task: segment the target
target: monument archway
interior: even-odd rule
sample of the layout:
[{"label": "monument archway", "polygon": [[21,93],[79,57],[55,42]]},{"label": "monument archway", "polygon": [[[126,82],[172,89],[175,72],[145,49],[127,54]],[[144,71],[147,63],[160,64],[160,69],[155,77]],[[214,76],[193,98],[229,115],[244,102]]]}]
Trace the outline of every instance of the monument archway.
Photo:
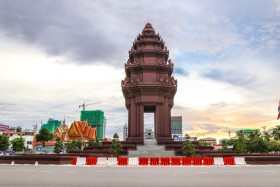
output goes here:
[{"label": "monument archway", "polygon": [[125,98],[125,104],[128,111],[128,136],[127,141],[138,143],[144,143],[144,112],[150,112],[155,113],[155,136],[158,142],[172,141],[171,136],[171,111],[175,94],[177,89],[177,80],[172,76],[173,70],[173,64],[169,57],[169,52],[163,40],[160,35],[155,33],[155,31],[150,23],[147,23],[142,31],[136,38],[129,53],[129,58],[125,66],[126,77],[121,83],[123,94]]}]

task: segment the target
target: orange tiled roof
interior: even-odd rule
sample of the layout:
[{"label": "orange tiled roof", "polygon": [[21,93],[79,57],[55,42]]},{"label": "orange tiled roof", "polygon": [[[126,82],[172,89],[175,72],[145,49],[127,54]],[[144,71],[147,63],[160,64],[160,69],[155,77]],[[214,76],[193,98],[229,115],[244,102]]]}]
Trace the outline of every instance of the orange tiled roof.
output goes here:
[{"label": "orange tiled roof", "polygon": [[92,128],[88,125],[87,121],[74,121],[71,125],[69,129],[68,128],[66,125],[64,127],[63,125],[56,130],[55,135],[53,139],[54,141],[58,137],[63,141],[67,141],[79,139],[86,140],[92,139],[96,140],[97,135],[96,134],[96,128]]},{"label": "orange tiled roof", "polygon": [[68,130],[68,135],[70,139],[82,139],[87,140],[92,139],[96,140],[96,128],[92,128],[88,125],[87,121],[74,121],[71,125],[69,131]]},{"label": "orange tiled roof", "polygon": [[[42,142],[36,142],[36,136],[34,136],[33,142],[33,146],[42,146],[43,145]],[[45,142],[45,147],[51,146],[55,146],[56,141],[48,141],[50,142]]]},{"label": "orange tiled roof", "polygon": [[104,138],[103,142],[112,142],[112,139],[108,138]]},{"label": "orange tiled roof", "polygon": [[24,132],[17,132],[14,130],[7,130],[2,132],[4,133],[2,134],[22,134]]}]

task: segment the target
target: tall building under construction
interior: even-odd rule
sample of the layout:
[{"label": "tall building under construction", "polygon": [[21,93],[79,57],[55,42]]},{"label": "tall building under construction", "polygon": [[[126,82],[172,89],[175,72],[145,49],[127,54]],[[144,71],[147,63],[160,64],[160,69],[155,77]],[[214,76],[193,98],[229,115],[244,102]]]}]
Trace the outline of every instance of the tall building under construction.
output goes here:
[{"label": "tall building under construction", "polygon": [[100,110],[83,110],[82,112],[81,110],[80,120],[83,121],[87,121],[90,126],[97,129],[97,136],[98,140],[103,140],[105,136],[105,132],[106,122],[104,115],[104,112]]},{"label": "tall building under construction", "polygon": [[49,132],[53,134],[56,130],[61,124],[61,121],[50,118],[49,118],[47,123],[42,125],[41,124],[41,129],[44,128],[46,128]]}]

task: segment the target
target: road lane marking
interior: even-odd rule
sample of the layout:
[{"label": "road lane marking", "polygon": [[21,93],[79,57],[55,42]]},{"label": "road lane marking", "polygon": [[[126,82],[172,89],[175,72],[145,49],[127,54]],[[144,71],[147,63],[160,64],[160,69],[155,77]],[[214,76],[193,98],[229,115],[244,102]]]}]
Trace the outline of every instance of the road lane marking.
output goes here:
[{"label": "road lane marking", "polygon": [[42,173],[51,173],[53,171],[39,171]]},{"label": "road lane marking", "polygon": [[77,171],[67,171],[66,173],[70,174],[73,173],[77,173]]},{"label": "road lane marking", "polygon": [[222,173],[241,173],[239,172],[247,173],[251,173],[249,172],[254,173],[259,173],[257,172],[262,173],[266,173],[264,172],[269,173],[275,173],[279,171],[217,171],[215,172]]},{"label": "road lane marking", "polygon": [[33,172],[37,170],[35,170],[0,170],[0,172]]}]

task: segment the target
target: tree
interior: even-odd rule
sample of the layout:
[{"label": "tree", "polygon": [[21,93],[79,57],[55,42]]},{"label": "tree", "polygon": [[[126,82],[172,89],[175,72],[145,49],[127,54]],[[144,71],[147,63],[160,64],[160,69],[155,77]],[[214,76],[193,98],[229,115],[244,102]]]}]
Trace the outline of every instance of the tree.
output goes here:
[{"label": "tree", "polygon": [[280,140],[280,125],[276,126],[273,130],[271,134],[273,136],[274,140]]},{"label": "tree", "polygon": [[222,140],[222,150],[229,150],[228,145],[228,141],[226,140]]},{"label": "tree", "polygon": [[271,140],[271,141],[267,143],[269,144],[267,144],[269,152],[275,151],[273,152],[279,152],[280,150],[280,142],[275,140]]},{"label": "tree", "polygon": [[16,127],[12,127],[8,128],[11,130],[15,130],[17,132],[22,132],[22,127],[20,126]]},{"label": "tree", "polygon": [[268,132],[264,132],[264,136],[263,137],[266,142],[269,142],[271,138],[271,136]]},{"label": "tree", "polygon": [[182,144],[182,148],[181,149],[183,154],[186,155],[191,155],[191,156],[195,155],[195,149],[193,144],[188,140],[187,140]]},{"label": "tree", "polygon": [[22,128],[23,127],[20,126],[16,127],[16,132],[22,132]]},{"label": "tree", "polygon": [[189,139],[191,138],[189,134],[185,134],[185,137],[183,137],[187,140],[191,140]]},{"label": "tree", "polygon": [[25,139],[21,136],[18,138],[16,138],[11,141],[12,147],[13,150],[17,152],[21,152],[25,150],[26,149],[25,146]]},{"label": "tree", "polygon": [[116,132],[113,136],[114,139],[119,139],[119,136]]},{"label": "tree", "polygon": [[98,147],[102,146],[102,142],[100,142],[97,138],[96,142],[94,139],[90,139],[88,142],[88,146],[94,147],[92,146]]},{"label": "tree", "polygon": [[248,142],[246,138],[245,140],[243,133],[242,134],[237,140],[236,143],[236,149],[237,153],[247,153],[247,142]]},{"label": "tree", "polygon": [[83,144],[83,143],[82,139],[78,139],[76,142],[76,145],[78,150],[82,150]]},{"label": "tree", "polygon": [[109,153],[115,155],[113,156],[118,156],[119,154],[119,153],[123,152],[123,149],[121,143],[118,139],[113,139],[109,149]]},{"label": "tree", "polygon": [[77,145],[77,141],[73,140],[72,141],[66,144],[66,148],[67,152],[72,151],[78,150]]},{"label": "tree", "polygon": [[5,151],[9,148],[10,142],[9,141],[9,137],[5,134],[0,134],[0,151]]},{"label": "tree", "polygon": [[44,148],[45,146],[45,142],[47,142],[51,140],[52,140],[53,136],[53,134],[52,134],[47,130],[49,129],[43,128],[41,130],[40,128],[39,134],[36,134],[36,141],[38,142],[42,142],[43,146]]},{"label": "tree", "polygon": [[88,142],[88,146],[92,147],[93,146],[95,145],[95,140],[94,139],[90,139]]},{"label": "tree", "polygon": [[57,137],[54,149],[54,153],[57,153],[58,154],[62,152],[63,150],[63,144],[60,139],[61,138]]},{"label": "tree", "polygon": [[255,139],[256,138],[260,137],[261,135],[261,133],[259,131],[255,130],[256,131],[249,132],[247,136],[248,140],[251,141]]},{"label": "tree", "polygon": [[259,152],[257,153],[262,152],[260,153],[266,152],[268,151],[268,147],[266,143],[265,142],[262,137],[255,136],[252,140],[250,140],[247,147],[249,147],[246,149],[252,153]]}]

